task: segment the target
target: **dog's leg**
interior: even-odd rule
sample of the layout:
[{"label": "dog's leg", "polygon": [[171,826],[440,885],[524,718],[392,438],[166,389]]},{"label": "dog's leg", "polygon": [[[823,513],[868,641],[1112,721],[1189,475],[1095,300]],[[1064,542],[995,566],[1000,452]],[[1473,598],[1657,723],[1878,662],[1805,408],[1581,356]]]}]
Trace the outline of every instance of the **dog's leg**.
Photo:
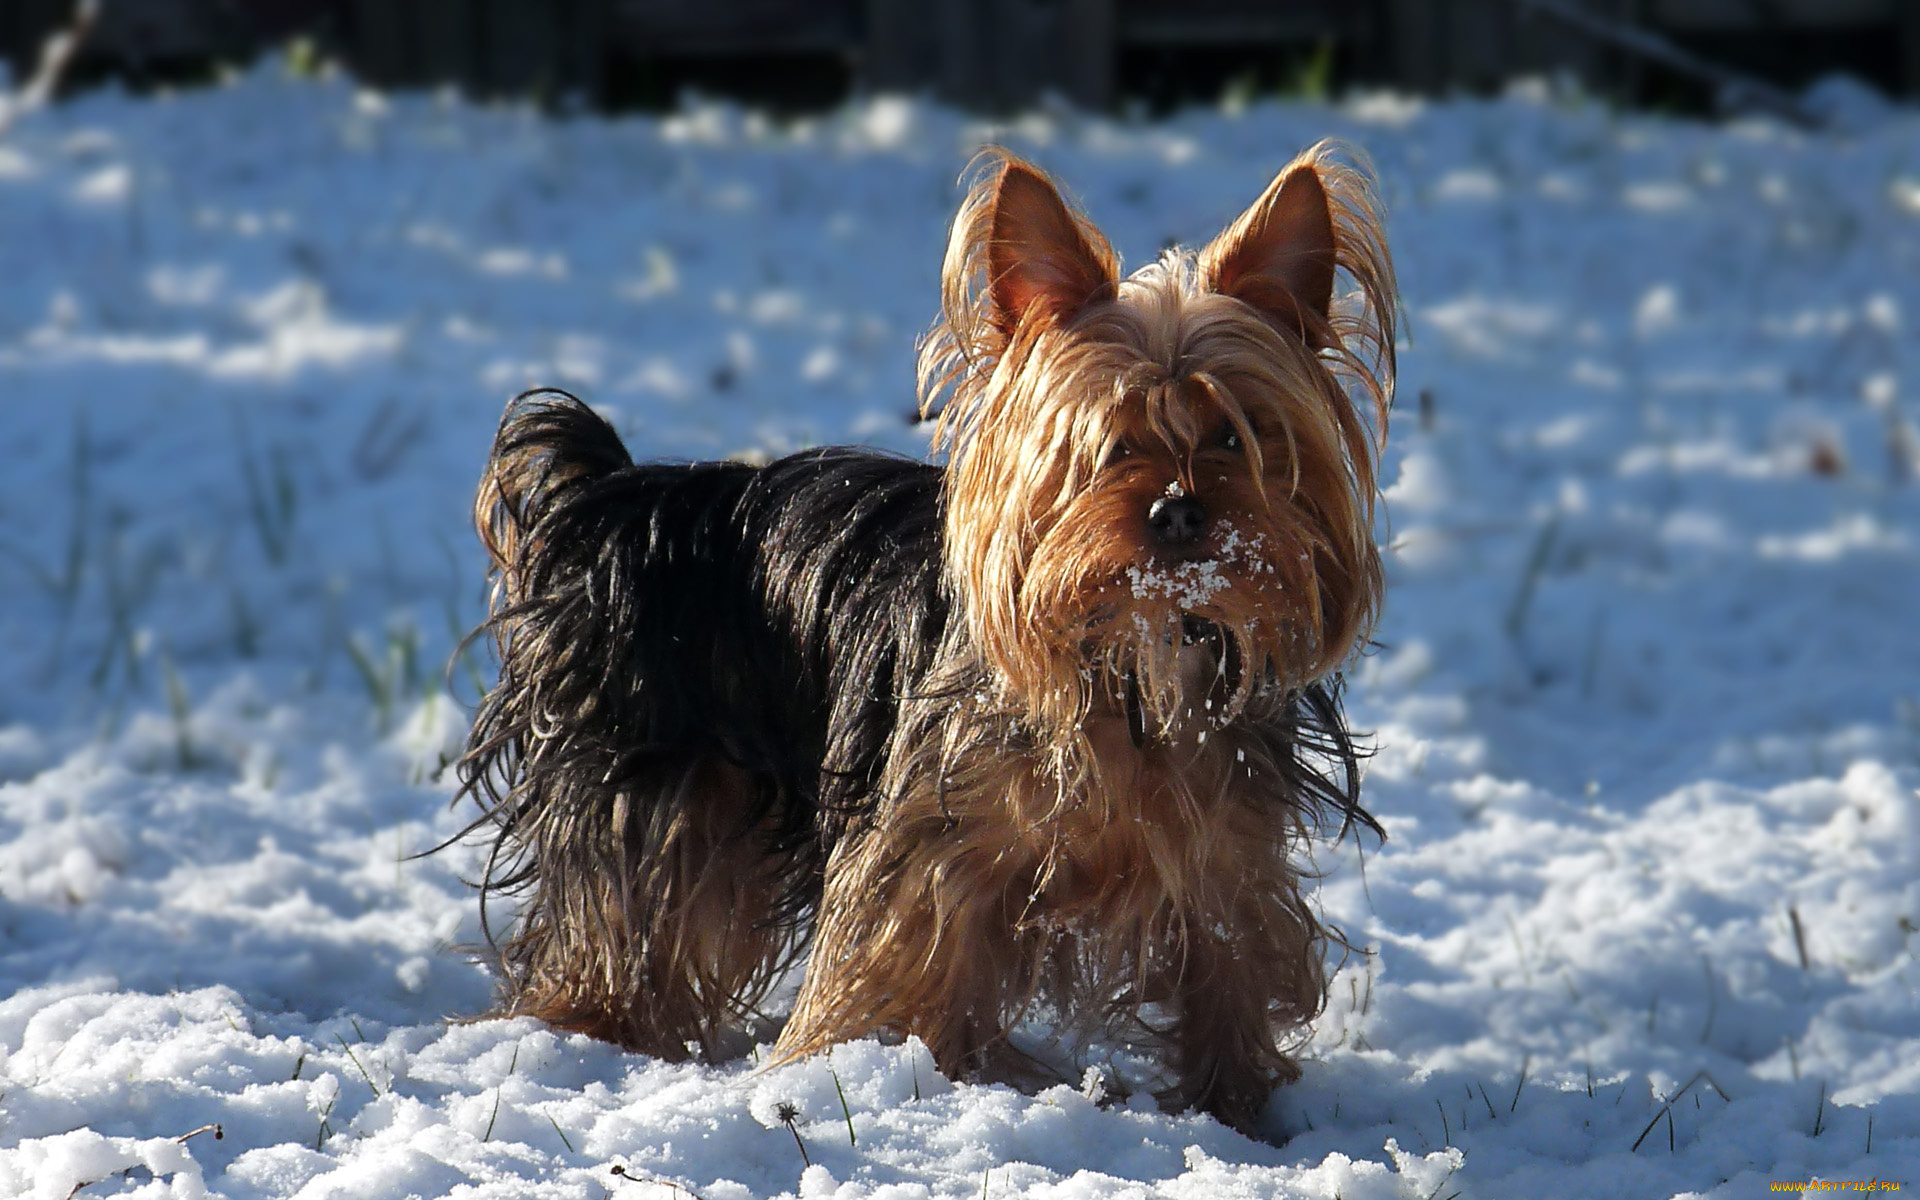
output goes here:
[{"label": "dog's leg", "polygon": [[1176,951],[1175,1022],[1167,1032],[1177,1084],[1162,1100],[1172,1107],[1195,1107],[1244,1132],[1251,1132],[1272,1090],[1299,1078],[1300,1068],[1276,1041],[1276,1035],[1296,1032],[1319,1011],[1324,993],[1323,942],[1320,927],[1296,896],[1279,887],[1233,917],[1234,938],[1219,938],[1190,921],[1185,944]]},{"label": "dog's leg", "polygon": [[674,1061],[696,1049],[711,1060],[739,1051],[738,1034],[791,954],[790,935],[773,920],[772,908],[782,882],[777,860],[768,855],[760,831],[749,824],[756,809],[753,777],[715,757],[701,755],[655,764],[634,776],[628,789],[589,806],[549,808],[539,835],[539,881],[521,930],[504,948],[511,988],[509,1011],[536,1015],[551,1023]]},{"label": "dog's leg", "polygon": [[776,1053],[782,1061],[820,1052],[835,1043],[882,1030],[921,1037],[942,1072],[960,1079],[986,1068],[1019,1009],[1030,999],[1045,947],[1041,933],[1019,927],[1022,906],[1032,888],[1033,868],[988,835],[969,836],[967,824],[949,820],[930,797],[926,804],[906,802],[880,814],[870,828],[842,843],[830,861],[807,976]]},{"label": "dog's leg", "polygon": [[1168,1036],[1171,1043],[1170,1065],[1178,1075],[1175,1087],[1161,1099],[1170,1107],[1195,1107],[1244,1132],[1250,1129],[1275,1085],[1297,1079],[1298,1069],[1276,1049],[1266,997],[1257,990],[1264,982],[1253,964],[1237,960],[1230,945],[1197,938],[1187,951],[1185,967],[1178,985],[1178,1017]]}]

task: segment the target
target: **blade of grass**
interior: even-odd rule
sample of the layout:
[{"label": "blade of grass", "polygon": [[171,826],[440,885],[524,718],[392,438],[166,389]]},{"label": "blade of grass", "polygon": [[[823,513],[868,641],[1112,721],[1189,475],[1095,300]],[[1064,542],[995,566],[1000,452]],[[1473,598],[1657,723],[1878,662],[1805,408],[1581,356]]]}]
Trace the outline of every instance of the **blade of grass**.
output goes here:
[{"label": "blade of grass", "polygon": [[1537,585],[1544,570],[1557,536],[1560,517],[1557,511],[1545,522],[1536,538],[1521,579],[1504,621],[1506,631],[1511,638],[1518,639],[1522,634]]}]

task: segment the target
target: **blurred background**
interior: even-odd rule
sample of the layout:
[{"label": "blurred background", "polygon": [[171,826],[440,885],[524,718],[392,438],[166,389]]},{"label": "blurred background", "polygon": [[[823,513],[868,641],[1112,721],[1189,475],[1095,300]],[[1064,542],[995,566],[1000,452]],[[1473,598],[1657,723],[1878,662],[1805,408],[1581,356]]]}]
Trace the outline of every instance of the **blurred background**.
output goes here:
[{"label": "blurred background", "polygon": [[[1797,89],[1822,75],[1843,70],[1887,93],[1920,94],[1920,5],[1908,0],[1191,0],[1178,4],[1138,0],[106,0],[71,65],[71,83],[114,76],[136,88],[204,79],[295,37],[375,87],[455,84],[470,95],[527,97],[614,110],[668,106],[685,86],[782,108],[821,108],[868,88],[925,91],[973,108],[1012,110],[1054,92],[1090,109],[1145,107],[1154,113],[1188,101],[1210,102],[1229,89],[1322,94],[1359,83],[1420,92],[1487,91],[1519,75],[1563,74],[1614,102],[1684,112],[1767,103],[1766,88]],[[0,49],[17,80],[29,77],[48,36],[74,23],[75,0],[8,0],[0,5]]]},{"label": "blurred background", "polygon": [[[712,1200],[804,1194],[962,1198],[1026,1194],[1368,1197],[1760,1195],[1772,1179],[1920,1179],[1920,178],[1920,0],[149,0],[0,0],[0,888],[0,1195],[99,1195],[146,1154],[144,1195],[471,1197],[649,1195],[607,1171],[617,1156]],[[938,1095],[925,1062],[871,1043],[781,1075],[652,1064],[508,1023],[443,1023],[485,1009],[491,980],[452,947],[480,942],[474,843],[420,858],[469,819],[450,771],[494,664],[467,635],[487,613],[486,571],[469,508],[503,402],[525,386],[561,385],[589,400],[643,458],[750,460],[848,441],[918,456],[913,344],[935,316],[958,179],[983,142],[1006,145],[1061,180],[1132,266],[1213,237],[1303,148],[1331,135],[1373,161],[1401,290],[1398,406],[1379,462],[1388,596],[1376,643],[1348,672],[1348,711],[1373,748],[1364,786],[1389,841],[1316,847],[1317,902],[1348,939],[1299,1084],[1275,1096],[1263,1148],[1206,1122],[963,1086]],[[819,1101],[797,1129],[765,1124],[747,1096]]]}]

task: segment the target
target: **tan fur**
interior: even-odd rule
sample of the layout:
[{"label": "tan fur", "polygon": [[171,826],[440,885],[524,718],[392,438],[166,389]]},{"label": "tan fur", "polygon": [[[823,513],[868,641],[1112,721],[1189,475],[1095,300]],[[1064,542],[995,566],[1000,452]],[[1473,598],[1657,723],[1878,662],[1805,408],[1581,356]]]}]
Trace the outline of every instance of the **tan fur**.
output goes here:
[{"label": "tan fur", "polygon": [[[1255,205],[1201,252],[1175,250],[1125,279],[1100,231],[1063,204],[1036,169],[995,151],[956,219],[943,278],[944,315],[921,349],[923,402],[941,413],[935,442],[948,453],[946,570],[958,607],[933,679],[903,700],[876,813],[840,840],[828,865],[808,975],[777,1052],[787,1060],[877,1028],[921,1036],[944,1071],[978,1070],[1037,999],[1071,1022],[1110,1032],[1156,1011],[1178,1081],[1166,1098],[1248,1123],[1272,1084],[1298,1075],[1282,1046],[1323,1004],[1323,930],[1304,897],[1297,852],[1308,828],[1287,797],[1285,695],[1336,670],[1369,633],[1383,579],[1372,532],[1376,450],[1392,394],[1394,288],[1369,181],[1323,143],[1290,164]],[[1214,517],[1202,544],[1166,549],[1149,537],[1144,514],[1160,495],[1196,496]],[[1215,632],[1204,646],[1182,634],[1196,618]],[[1131,702],[1149,728],[1129,730]]]},{"label": "tan fur", "polygon": [[[1321,1005],[1320,928],[1303,898],[1288,855],[1304,830],[1281,822],[1260,798],[1278,781],[1277,747],[1230,726],[1214,737],[1134,749],[1121,714],[1104,712],[1084,725],[1087,756],[1065,777],[1040,753],[1009,757],[1017,717],[975,712],[957,726],[983,735],[959,746],[939,739],[940,714],[916,712],[902,727],[899,790],[867,828],[843,842],[831,863],[806,985],[778,1047],[782,1059],[817,1052],[857,1030],[890,1029],[920,1035],[944,1070],[965,1073],[993,1065],[989,1052],[1043,991],[1070,1025],[1101,1034],[1137,1017],[1143,1003],[1172,1005],[1179,1027],[1161,1030],[1190,1061],[1176,1061],[1178,1103],[1200,1103],[1227,1092],[1247,1101],[1263,1081],[1295,1074],[1269,1031],[1302,1026]],[[1203,1014],[1224,1003],[1252,1006],[1248,1020],[1223,1026]],[[1230,1055],[1211,1050],[1216,1035],[1247,1039],[1249,1029],[1263,1031]]]}]

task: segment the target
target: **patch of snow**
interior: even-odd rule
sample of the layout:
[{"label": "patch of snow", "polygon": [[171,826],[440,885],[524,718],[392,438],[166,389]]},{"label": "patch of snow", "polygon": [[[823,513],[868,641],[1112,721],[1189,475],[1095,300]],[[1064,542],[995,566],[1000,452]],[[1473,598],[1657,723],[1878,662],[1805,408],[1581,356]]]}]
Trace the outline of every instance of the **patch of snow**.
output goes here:
[{"label": "patch of snow", "polygon": [[[0,1194],[264,1197],[555,1196],[1127,1197],[1754,1196],[1777,1180],[1920,1180],[1920,639],[1911,313],[1920,311],[1920,116],[1884,101],[1842,137],[1631,116],[1535,86],[1496,100],[1367,97],[1132,121],[1047,110],[993,126],[908,97],[879,97],[793,123],[703,100],[662,119],[566,119],[441,95],[382,95],[265,64],[227,84],[154,102],[98,92],[23,118],[0,148],[0,356],[11,382],[0,416],[0,1011]],[[1348,936],[1295,1083],[1271,1098],[1256,1139],[1082,1082],[1031,1094],[938,1076],[923,1046],[863,1040],[792,1066],[665,1064],[520,1020],[482,1020],[492,981],[456,947],[479,944],[475,846],[417,858],[464,824],[445,770],[492,663],[458,641],[484,614],[484,562],[467,524],[473,487],[506,395],[527,383],[570,383],[609,414],[640,456],[695,459],[857,439],[912,454],[913,339],[930,313],[959,170],[989,136],[1043,161],[1136,262],[1170,239],[1200,245],[1253,199],[1293,151],[1331,133],[1355,139],[1379,168],[1407,317],[1399,395],[1431,397],[1427,425],[1403,404],[1381,458],[1389,588],[1374,650],[1350,671],[1347,705],[1372,744],[1363,797],[1391,834],[1381,847],[1314,846],[1315,904]],[[1216,559],[1130,577],[1142,597],[1197,604],[1285,551],[1229,530]]]}]

